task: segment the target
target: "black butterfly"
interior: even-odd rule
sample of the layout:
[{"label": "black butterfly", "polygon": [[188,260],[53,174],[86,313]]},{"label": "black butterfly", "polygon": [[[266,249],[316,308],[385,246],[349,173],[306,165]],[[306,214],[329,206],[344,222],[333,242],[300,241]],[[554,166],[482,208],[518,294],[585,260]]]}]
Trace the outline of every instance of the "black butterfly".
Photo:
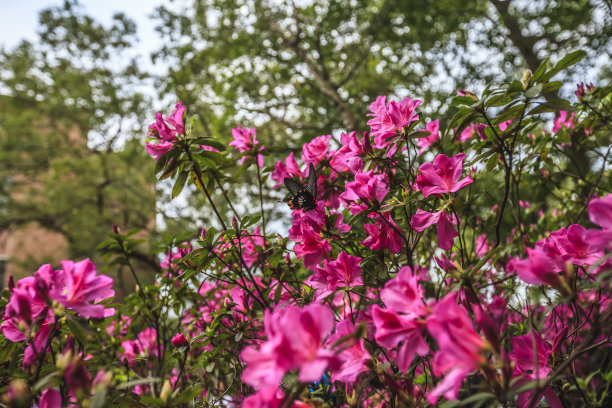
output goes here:
[{"label": "black butterfly", "polygon": [[301,209],[305,212],[315,209],[316,207],[317,188],[316,183],[316,173],[312,162],[309,167],[309,172],[307,181],[305,186],[304,186],[290,178],[285,178],[284,183],[291,196],[284,200],[292,210],[297,209]]}]

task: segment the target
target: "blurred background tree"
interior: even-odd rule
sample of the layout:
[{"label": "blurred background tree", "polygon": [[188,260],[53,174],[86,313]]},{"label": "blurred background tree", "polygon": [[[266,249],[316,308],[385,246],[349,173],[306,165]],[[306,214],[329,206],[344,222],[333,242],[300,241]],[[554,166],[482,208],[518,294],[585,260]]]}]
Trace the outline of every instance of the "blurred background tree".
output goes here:
[{"label": "blurred background tree", "polygon": [[[133,44],[136,27],[125,15],[117,14],[111,26],[105,27],[84,14],[76,2],[68,1],[63,6],[48,9],[40,13],[39,41],[32,43],[24,41],[13,50],[0,52],[0,86],[3,95],[0,101],[0,193],[4,204],[0,217],[0,230],[4,230],[5,242],[12,257],[8,273],[30,272],[45,262],[55,262],[64,258],[78,259],[93,256],[97,245],[104,240],[115,224],[123,229],[140,228],[147,234],[155,229],[155,186],[152,172],[153,162],[142,149],[142,125],[150,108],[149,103],[137,88],[145,78],[135,61],[124,58],[125,53]],[[157,268],[157,262],[143,254],[141,268]]]}]

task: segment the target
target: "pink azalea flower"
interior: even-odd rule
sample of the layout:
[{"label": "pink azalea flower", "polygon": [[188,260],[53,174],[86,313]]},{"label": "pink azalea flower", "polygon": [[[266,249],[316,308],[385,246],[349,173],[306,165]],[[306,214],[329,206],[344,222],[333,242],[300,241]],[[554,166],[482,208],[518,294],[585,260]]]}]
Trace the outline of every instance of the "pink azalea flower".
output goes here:
[{"label": "pink azalea flower", "polygon": [[464,308],[460,307],[456,301],[456,293],[451,292],[431,308],[433,312],[427,319],[427,329],[438,344],[439,348],[434,357],[433,366],[433,372],[437,377],[445,373],[445,378],[432,390],[427,395],[428,403],[435,404],[441,394],[448,399],[457,399],[459,389],[465,377],[480,365],[486,362],[483,352],[485,345],[484,340],[475,332],[473,325]]},{"label": "pink azalea flower", "polygon": [[52,323],[53,322],[45,321],[36,332],[33,339],[32,343],[27,346],[24,352],[23,366],[26,367],[31,365],[37,361],[39,357],[40,353],[46,353],[48,349],[45,351],[45,345],[47,345],[50,334],[51,336]]},{"label": "pink azalea flower", "polygon": [[342,147],[337,151],[336,151],[330,162],[330,166],[336,171],[340,172],[345,171],[349,171],[355,173],[361,170],[363,166],[363,162],[360,156],[364,155],[367,151],[371,150],[371,146],[369,146],[368,135],[364,134],[362,141],[360,142],[356,135],[355,131],[348,134],[342,133],[340,137]]},{"label": "pink azalea flower", "polygon": [[268,387],[263,387],[256,392],[256,393],[249,396],[242,402],[241,406],[244,408],[281,408],[285,397],[285,395],[282,391],[275,386],[266,386]]},{"label": "pink azalea flower", "polygon": [[184,118],[186,107],[182,105],[182,102],[178,102],[175,106],[175,110],[172,114],[165,117],[162,116],[161,112],[157,112],[156,117],[156,121],[150,125],[148,131],[149,135],[158,139],[156,143],[152,142],[146,142],[146,148],[148,153],[155,158],[156,162],[164,154],[173,148],[174,144],[177,140],[177,134],[184,134]]},{"label": "pink azalea flower", "polygon": [[186,108],[182,103],[183,102],[179,102],[175,104],[175,108],[172,114],[164,117],[164,121],[172,127],[177,134],[185,134],[184,124],[184,120],[185,116]]},{"label": "pink azalea flower", "polygon": [[445,155],[440,154],[435,157],[433,163],[424,163],[419,168],[420,173],[417,177],[416,182],[419,188],[423,193],[425,198],[432,194],[437,194],[455,192],[467,185],[473,182],[472,178],[468,176],[460,181],[461,174],[463,169],[463,161],[466,154],[460,153],[450,158]]},{"label": "pink azalea flower", "polygon": [[[339,381],[347,383],[354,382],[361,372],[369,371],[366,364],[371,358],[364,346],[364,339],[361,338],[357,340],[353,339],[344,342],[338,346],[342,351],[337,355],[342,363],[338,369],[332,372],[331,382]],[[343,338],[355,333],[356,328],[349,318],[341,321],[337,324],[335,333],[328,338],[326,342],[326,348],[331,349],[336,342]]]},{"label": "pink azalea flower", "polygon": [[459,142],[463,143],[472,138],[474,135],[476,131],[476,125],[472,123],[463,130],[458,138]]},{"label": "pink azalea flower", "polygon": [[307,165],[311,164],[316,165],[322,160],[326,158],[329,151],[329,142],[332,136],[330,135],[324,135],[314,138],[311,142],[303,144],[302,155],[302,161]]},{"label": "pink azalea flower", "polygon": [[427,308],[423,301],[424,295],[423,289],[418,283],[418,276],[414,274],[409,266],[404,266],[398,272],[396,277],[386,283],[384,289],[381,290],[380,297],[387,308],[396,312],[403,313],[407,315],[422,316],[426,314]]},{"label": "pink azalea flower", "polygon": [[326,221],[327,217],[325,211],[324,202],[318,201],[316,209],[304,213],[302,210],[296,210],[292,212],[293,224],[289,231],[289,239],[295,242],[301,242],[306,231],[317,233],[323,231],[326,225]]},{"label": "pink azalea flower", "polygon": [[403,342],[397,353],[397,366],[402,372],[406,372],[409,368],[416,354],[423,356],[429,352],[429,348],[422,336],[422,332],[424,328],[424,322],[416,320],[411,316],[403,316],[390,309],[382,309],[378,305],[374,305],[371,312],[376,331],[375,338],[377,343],[381,346],[390,349]]},{"label": "pink azalea flower", "polygon": [[440,139],[439,130],[439,119],[432,121],[427,123],[426,126],[425,131],[430,132],[430,135],[422,138],[417,139],[417,144],[419,147],[418,155],[420,155],[432,144]]},{"label": "pink azalea flower", "polygon": [[67,308],[73,310],[84,317],[91,318],[102,318],[114,315],[114,309],[106,309],[104,305],[95,303],[115,295],[112,289],[113,279],[105,275],[97,275],[96,268],[94,264],[88,259],[76,263],[68,260],[61,262],[63,270],[66,288],[55,298]]},{"label": "pink azalea flower", "polygon": [[558,272],[560,271],[558,264],[540,249],[535,249],[527,248],[528,259],[524,260],[513,259],[508,265],[509,271],[516,271],[517,275],[526,283],[540,285],[548,285],[557,288],[560,286],[561,282]]},{"label": "pink azalea flower", "polygon": [[509,120],[499,123],[499,127],[502,132],[506,130],[512,122],[512,120]]},{"label": "pink azalea flower", "polygon": [[338,255],[336,260],[328,262],[324,259],[322,267],[317,266],[313,275],[306,281],[309,285],[317,290],[315,297],[316,301],[328,296],[339,288],[352,287],[363,285],[360,266],[361,258],[349,255],[343,251]]},{"label": "pink azalea flower", "polygon": [[[548,360],[552,352],[550,345],[543,340],[538,333],[532,332],[525,335],[512,338],[512,346],[513,350],[509,353],[510,360],[516,363],[513,375],[522,377],[524,378],[515,384],[517,388],[532,380],[539,380],[547,378],[552,370],[548,364]],[[561,408],[563,405],[558,397],[549,385],[545,389],[533,403],[533,405],[529,405],[535,390],[530,390],[520,393],[518,397],[518,403],[521,408],[525,408],[529,406],[537,406],[544,395],[552,408]]]},{"label": "pink azalea flower", "polygon": [[[384,176],[380,174],[374,174],[373,169],[365,173],[361,172],[355,173],[355,181],[346,183],[345,190],[340,196],[341,199],[352,202],[348,207],[353,215],[362,211],[367,207],[367,203],[382,202],[389,190],[384,180]],[[360,200],[361,204],[354,202]]]},{"label": "pink azalea flower", "polygon": [[374,138],[375,148],[384,148],[390,145],[387,139],[401,132],[405,128],[409,126],[411,122],[420,120],[418,116],[415,112],[417,107],[422,101],[409,98],[404,98],[401,102],[391,101],[385,106],[386,96],[380,96],[369,106],[372,113],[367,116],[374,116],[367,123],[371,128],[371,133]]},{"label": "pink azalea flower", "polygon": [[482,257],[484,256],[489,252],[490,248],[490,244],[487,239],[486,234],[482,234],[477,237],[476,242],[475,252],[478,257]]},{"label": "pink azalea flower", "polygon": [[302,382],[319,381],[327,368],[334,370],[340,366],[340,361],[334,352],[322,346],[323,342],[334,329],[334,315],[330,308],[324,305],[314,303],[302,308],[290,305],[283,308],[277,308],[271,313],[266,310],[264,316],[264,324],[267,340],[263,341],[257,350],[251,346],[245,348],[239,356],[247,365],[242,374],[243,381],[255,387],[277,386],[286,372],[295,369],[299,371],[298,379]]},{"label": "pink azalea flower", "polygon": [[480,123],[478,124],[476,124],[476,131],[479,136],[482,140],[487,140],[488,138],[486,135],[485,130],[487,127],[487,125]]},{"label": "pink azalea flower", "polygon": [[588,237],[587,230],[582,226],[578,224],[575,224],[568,227],[565,234],[557,238],[557,242],[560,248],[563,253],[562,257],[564,261],[572,263],[576,265],[591,265],[597,262],[604,254],[602,250],[590,245]]},{"label": "pink azalea flower", "polygon": [[431,225],[436,224],[437,226],[438,242],[441,249],[450,250],[453,245],[454,238],[458,236],[458,233],[454,226],[457,222],[454,216],[446,214],[442,211],[432,213],[419,209],[418,208],[416,214],[411,217],[410,224],[413,229],[418,232],[422,232]]},{"label": "pink azalea flower", "polygon": [[304,266],[309,270],[313,270],[330,251],[331,253],[331,247],[327,240],[323,239],[320,234],[315,233],[309,230],[305,230],[302,238],[302,242],[293,246],[298,260],[303,258]]},{"label": "pink azalea flower", "polygon": [[[259,148],[255,148],[259,143],[256,138],[256,128],[242,128],[239,124],[238,128],[231,129],[234,140],[228,144],[241,152],[250,152],[257,157],[257,164],[259,167],[263,167],[263,156],[260,152],[265,148],[262,144]],[[248,156],[243,156],[241,160],[241,164],[244,164]]]},{"label": "pink azalea flower", "polygon": [[598,198],[591,200],[588,207],[590,220],[595,224],[599,225],[603,230],[592,229],[588,231],[588,242],[593,246],[601,248],[610,248],[612,245],[612,193],[603,198]]},{"label": "pink azalea flower", "polygon": [[271,179],[277,182],[272,188],[277,188],[283,184],[284,178],[292,178],[296,176],[304,177],[298,166],[296,161],[294,157],[294,153],[292,151],[284,161],[280,160],[275,164],[275,169],[271,175]]},{"label": "pink azalea flower", "polygon": [[146,149],[149,154],[154,157],[156,162],[160,159],[159,158],[169,151],[174,147],[174,143],[172,142],[162,140],[158,143],[146,142]]},{"label": "pink azalea flower", "polygon": [[568,111],[560,111],[558,117],[554,120],[552,132],[556,133],[564,128],[569,129],[573,129],[574,127],[573,118],[574,120],[574,111],[568,118]]},{"label": "pink azalea flower", "polygon": [[62,398],[59,392],[55,389],[49,388],[42,392],[39,402],[38,407],[41,408],[62,408]]},{"label": "pink azalea flower", "polygon": [[387,108],[392,121],[400,132],[404,129],[408,128],[411,122],[418,121],[419,117],[416,113],[416,108],[423,102],[419,100],[414,100],[409,97],[402,99],[399,103],[393,100],[388,102]]},{"label": "pink azalea flower", "polygon": [[388,224],[390,224],[399,230],[399,228],[392,218],[390,212],[381,213],[384,219],[383,220],[379,214],[372,213],[367,216],[376,220],[376,224],[363,224],[365,230],[369,235],[361,244],[375,251],[386,249],[393,253],[397,253],[402,250],[404,242],[400,234]]}]

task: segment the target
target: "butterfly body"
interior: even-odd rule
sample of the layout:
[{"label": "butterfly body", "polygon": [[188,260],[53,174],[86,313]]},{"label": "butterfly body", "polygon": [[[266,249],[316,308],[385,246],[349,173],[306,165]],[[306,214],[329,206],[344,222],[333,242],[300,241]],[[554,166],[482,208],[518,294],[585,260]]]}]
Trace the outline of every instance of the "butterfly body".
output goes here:
[{"label": "butterfly body", "polygon": [[301,209],[305,212],[312,210],[316,208],[316,198],[317,194],[316,181],[316,173],[313,164],[310,163],[308,178],[305,186],[304,186],[290,178],[285,178],[284,183],[290,194],[290,196],[284,200],[292,210]]}]

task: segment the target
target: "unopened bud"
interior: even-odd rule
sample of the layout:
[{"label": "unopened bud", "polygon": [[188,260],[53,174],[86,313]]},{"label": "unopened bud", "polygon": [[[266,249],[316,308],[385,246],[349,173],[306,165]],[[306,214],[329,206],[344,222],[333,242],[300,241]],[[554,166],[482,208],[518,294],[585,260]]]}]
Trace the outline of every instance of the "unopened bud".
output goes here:
[{"label": "unopened bud", "polygon": [[164,382],[163,386],[160,393],[160,398],[165,402],[163,403],[167,402],[168,398],[170,395],[172,391],[172,387],[169,381],[166,379]]},{"label": "unopened bud", "polygon": [[8,289],[12,292],[15,287],[15,284],[13,274],[9,275],[8,284]]},{"label": "unopened bud", "polygon": [[117,225],[115,224],[113,224],[112,230],[113,228],[113,233],[118,234],[119,234],[119,229]]},{"label": "unopened bud", "polygon": [[522,80],[523,89],[526,90],[529,88],[530,81],[532,77],[532,72],[528,70],[524,72]]}]

